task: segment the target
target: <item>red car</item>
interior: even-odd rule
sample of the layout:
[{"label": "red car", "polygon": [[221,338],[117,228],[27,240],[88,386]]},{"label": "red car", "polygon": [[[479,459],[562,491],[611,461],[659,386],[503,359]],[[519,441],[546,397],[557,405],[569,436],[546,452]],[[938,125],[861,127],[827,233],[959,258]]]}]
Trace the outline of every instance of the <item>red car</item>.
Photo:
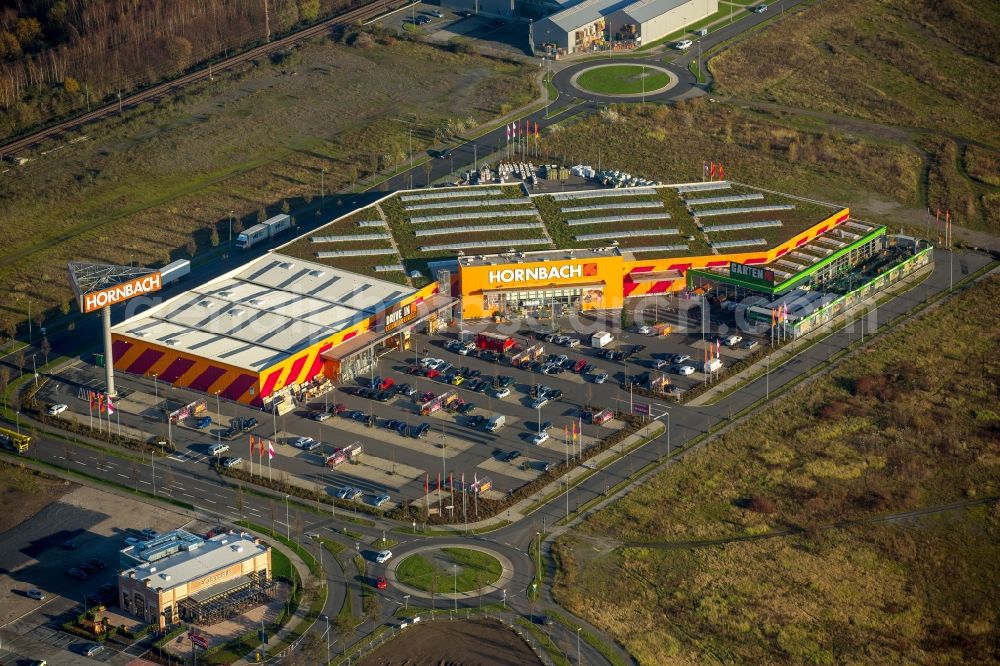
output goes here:
[{"label": "red car", "polygon": [[430,391],[427,391],[420,396],[420,403],[425,403],[431,401],[435,397],[434,393]]},{"label": "red car", "polygon": [[425,377],[432,379],[440,375],[441,373],[435,369],[429,369],[426,373]]},{"label": "red car", "polygon": [[572,371],[577,374],[581,373],[586,365],[586,361],[583,359],[581,359],[573,366]]},{"label": "red car", "polygon": [[376,578],[375,585],[376,588],[381,590],[387,588],[387,582],[385,578],[381,576]]}]

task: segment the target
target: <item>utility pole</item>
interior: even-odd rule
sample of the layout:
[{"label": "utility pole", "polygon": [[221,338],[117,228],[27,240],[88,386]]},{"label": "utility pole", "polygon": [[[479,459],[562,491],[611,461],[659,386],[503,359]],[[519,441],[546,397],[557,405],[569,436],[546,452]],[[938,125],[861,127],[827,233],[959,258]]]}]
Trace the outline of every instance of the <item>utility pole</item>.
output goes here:
[{"label": "utility pole", "polygon": [[229,213],[229,248],[231,252],[232,246],[232,223],[233,219],[234,211],[230,210]]}]

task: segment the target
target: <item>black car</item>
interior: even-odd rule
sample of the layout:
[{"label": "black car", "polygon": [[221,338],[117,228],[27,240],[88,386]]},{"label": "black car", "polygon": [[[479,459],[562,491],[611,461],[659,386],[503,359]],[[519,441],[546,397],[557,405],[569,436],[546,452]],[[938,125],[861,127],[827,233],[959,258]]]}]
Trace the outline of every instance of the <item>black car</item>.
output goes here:
[{"label": "black car", "polygon": [[639,353],[645,350],[646,346],[642,344],[634,344],[631,348],[631,353],[634,354]]},{"label": "black car", "polygon": [[78,568],[89,574],[93,574],[99,571],[98,567],[95,566],[89,562],[83,562],[78,565]]},{"label": "black car", "polygon": [[407,429],[407,423],[400,421],[394,428],[398,434],[405,436]]},{"label": "black car", "polygon": [[106,568],[107,564],[103,561],[95,558],[96,559],[91,559],[86,562],[94,566],[99,570],[102,570]]},{"label": "black car", "polygon": [[507,462],[511,462],[515,460],[521,456],[520,452],[516,451],[510,451],[501,458],[502,461]]},{"label": "black car", "polygon": [[423,423],[415,427],[411,427],[410,432],[410,436],[414,438],[420,438],[424,436],[430,428],[430,425],[427,423]]},{"label": "black car", "polygon": [[466,402],[457,409],[457,412],[462,415],[466,415],[470,413],[475,408],[475,404],[471,402]]},{"label": "black car", "polygon": [[477,428],[487,421],[484,415],[474,415],[469,418],[468,425],[473,428]]}]

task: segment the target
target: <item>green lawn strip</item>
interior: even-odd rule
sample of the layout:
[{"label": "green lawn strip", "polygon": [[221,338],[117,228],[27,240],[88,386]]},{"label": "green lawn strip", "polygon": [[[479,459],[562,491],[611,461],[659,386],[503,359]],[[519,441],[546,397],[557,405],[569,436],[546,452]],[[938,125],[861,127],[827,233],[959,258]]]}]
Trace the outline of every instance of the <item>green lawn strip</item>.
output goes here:
[{"label": "green lawn strip", "polygon": [[664,87],[669,83],[669,76],[664,72],[658,69],[646,68],[645,75],[643,66],[632,64],[599,66],[586,70],[579,75],[576,82],[581,88],[595,93],[612,95],[617,94],[640,94],[643,90],[652,91]]},{"label": "green lawn strip", "polygon": [[529,557],[531,558],[534,571],[532,582],[529,583],[527,595],[529,599],[536,600],[540,597],[540,591],[544,584],[544,572],[541,564],[539,550],[539,543],[540,539],[545,539],[544,534],[532,540],[529,545]]},{"label": "green lawn strip", "polygon": [[396,575],[401,583],[425,591],[430,591],[435,582],[436,577],[437,591],[444,593],[459,592],[468,592],[490,584],[496,581],[502,572],[502,567],[497,559],[488,554],[463,548],[444,548],[440,550],[459,568],[453,570],[451,564],[439,569],[430,559],[418,553],[406,557],[397,568]]},{"label": "green lawn strip", "polygon": [[396,577],[399,582],[410,587],[428,592],[434,584],[434,577],[437,573],[440,580],[440,573],[427,558],[418,553],[405,557],[396,569]]},{"label": "green lawn strip", "polygon": [[558,666],[571,666],[571,662],[568,658],[542,629],[524,617],[517,617],[516,621],[518,625],[522,627],[530,633],[538,643],[538,645],[544,649],[553,663]]},{"label": "green lawn strip", "polygon": [[440,549],[459,567],[457,582],[459,591],[475,590],[493,583],[498,580],[502,572],[502,566],[496,558],[484,552],[463,548],[444,548]]},{"label": "green lawn strip", "polygon": [[[687,25],[683,28],[654,41],[644,44],[635,50],[637,52],[646,51],[667,43],[678,41],[686,36],[693,37],[696,30],[703,28],[716,21],[729,16],[731,11],[729,6],[721,7],[716,12],[699,21]],[[734,20],[743,17],[746,13],[744,9],[733,8],[733,12]],[[667,51],[668,55],[678,53],[679,51],[672,49]],[[728,21],[726,24],[720,26],[729,25]]]},{"label": "green lawn strip", "polygon": [[304,548],[298,544],[281,535],[271,531],[269,528],[256,524],[246,520],[238,520],[234,524],[264,534],[278,541],[295,552],[300,556],[307,566],[310,572],[315,576],[319,576],[320,572],[318,561]]},{"label": "green lawn strip", "polygon": [[578,629],[582,639],[595,649],[611,663],[615,666],[626,666],[626,662],[623,661],[614,650],[586,629],[580,628],[571,622],[559,612],[554,610],[549,610],[548,615],[553,619],[558,622],[571,631],[571,633],[576,633]]},{"label": "green lawn strip", "polygon": [[[420,528],[415,530],[411,527],[400,527],[393,528],[394,532],[401,534],[414,535],[418,535],[430,537],[453,537],[458,535],[466,532],[458,526],[453,530],[449,530],[443,529],[439,530]],[[473,534],[483,534],[495,531],[512,524],[512,521],[506,520],[501,521],[482,527],[469,530],[468,533]]]}]

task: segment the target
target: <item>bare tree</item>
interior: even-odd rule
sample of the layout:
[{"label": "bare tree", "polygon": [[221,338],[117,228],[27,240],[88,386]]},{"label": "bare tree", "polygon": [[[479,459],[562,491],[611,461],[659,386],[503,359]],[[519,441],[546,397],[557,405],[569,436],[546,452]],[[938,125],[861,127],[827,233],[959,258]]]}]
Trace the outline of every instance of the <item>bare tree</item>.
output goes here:
[{"label": "bare tree", "polygon": [[40,350],[43,354],[45,358],[45,364],[48,365],[48,358],[51,351],[51,344],[47,336],[44,336],[40,344]]},{"label": "bare tree", "polygon": [[4,397],[4,406],[6,409],[6,391],[8,387],[10,379],[10,369],[6,366],[0,366],[0,392]]}]

